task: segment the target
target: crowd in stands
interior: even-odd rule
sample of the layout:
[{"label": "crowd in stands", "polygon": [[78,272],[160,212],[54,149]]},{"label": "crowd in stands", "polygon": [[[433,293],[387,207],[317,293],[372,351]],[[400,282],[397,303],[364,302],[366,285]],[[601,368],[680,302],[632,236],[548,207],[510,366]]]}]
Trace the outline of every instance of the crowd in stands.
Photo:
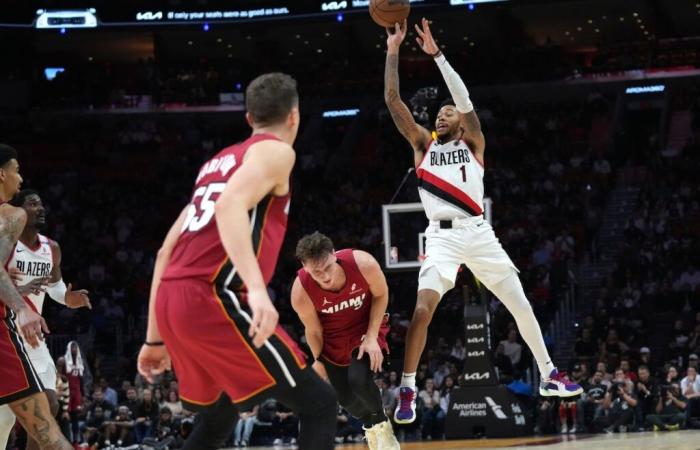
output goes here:
[{"label": "crowd in stands", "polygon": [[575,350],[577,358],[571,377],[586,386],[586,391],[577,402],[556,402],[542,401],[539,406],[541,432],[671,430],[687,427],[700,427],[700,379],[697,375],[700,346],[700,310],[696,302],[700,284],[697,253],[700,234],[700,206],[697,200],[699,194],[694,174],[700,169],[700,101],[691,95],[691,103],[685,105],[693,114],[692,128],[694,137],[679,155],[669,157],[653,154],[643,175],[642,189],[634,212],[625,229],[625,244],[615,269],[593,300],[592,313],[584,318]]},{"label": "crowd in stands", "polygon": [[[182,407],[172,373],[152,386],[135,374],[134,360],[144,336],[147,296],[154,256],[169,224],[187,201],[197,167],[217,150],[246,136],[243,119],[184,115],[174,118],[149,116],[100,117],[70,116],[2,124],[2,133],[19,149],[27,186],[39,190],[48,209],[49,235],[63,246],[63,278],[91,292],[94,310],[68,310],[47,302],[46,313],[57,343],[65,336],[79,338],[86,358],[82,373],[68,362],[59,363],[67,390],[60,420],[73,442],[98,448],[149,443],[177,448],[190,432],[194,418]],[[596,299],[594,312],[583,320],[571,378],[586,385],[586,393],[576,402],[540,401],[536,408],[539,432],[607,431],[646,428],[670,429],[688,424],[700,395],[696,371],[700,340],[700,315],[692,301],[700,283],[700,264],[688,255],[697,255],[699,209],[693,176],[699,170],[696,143],[672,160],[659,159],[648,173],[638,209],[626,232],[627,246],[618,267]],[[493,223],[502,244],[521,271],[521,279],[544,330],[568,287],[571,266],[589,252],[620,157],[591,139],[592,131],[610,119],[614,99],[592,94],[584,100],[520,104],[497,98],[476,100],[487,142],[485,190],[496,206]],[[297,146],[298,155],[288,236],[270,293],[280,312],[280,319],[292,336],[303,342],[303,332],[289,304],[289,291],[298,263],[291,257],[297,238],[316,229],[329,235],[338,247],[360,247],[382,259],[381,205],[388,202],[410,164],[410,151],[378,103],[368,102],[369,110],[354,120],[323,123],[311,99]],[[465,357],[461,311],[466,297],[476,296],[475,284],[466,270],[456,288],[442,302],[415,380],[419,389],[419,421],[396,429],[402,439],[441,439],[451,390],[458,388]],[[70,73],[47,88],[86,96],[71,105],[111,105],[123,93],[151,93],[164,103],[215,104],[223,85],[234,86],[241,73],[222,73],[214,69],[163,69],[145,61],[129,76],[136,77],[125,89],[104,78],[103,67],[93,67],[102,83],[71,88]],[[376,380],[389,417],[395,406],[406,332],[415,297],[416,273],[389,273],[392,352],[385,372]],[[293,443],[299,418],[273,399],[243,413],[231,436],[230,445]],[[502,383],[525,378],[532,357],[520,338],[512,318],[496,298],[487,297],[493,325],[494,359]],[[341,409],[338,413],[338,441],[357,441],[362,434],[361,425]],[[673,315],[672,327],[662,331],[651,317],[660,311]],[[651,329],[673,340],[652,352]],[[401,201],[417,195],[410,182]],[[81,376],[78,398],[70,377]],[[55,106],[66,106],[66,99],[48,96]]]}]

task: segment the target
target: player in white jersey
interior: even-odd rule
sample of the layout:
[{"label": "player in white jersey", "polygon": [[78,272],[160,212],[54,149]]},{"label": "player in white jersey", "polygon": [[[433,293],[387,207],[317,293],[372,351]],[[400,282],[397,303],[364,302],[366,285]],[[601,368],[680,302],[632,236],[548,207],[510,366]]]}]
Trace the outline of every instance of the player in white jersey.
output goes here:
[{"label": "player in white jersey", "polygon": [[[20,293],[31,308],[38,313],[42,313],[46,292],[55,301],[71,308],[91,307],[87,290],[72,291],[70,283],[67,287],[62,279],[60,264],[61,260],[61,250],[56,242],[39,233],[46,224],[45,210],[39,194],[32,190],[22,190],[9,203],[26,211],[27,222],[17,243],[13,254],[8,264],[8,269]],[[45,389],[52,413],[55,417],[59,409],[56,394],[57,373],[53,360],[44,340],[41,340],[38,347],[25,346],[32,365]],[[15,422],[15,416],[6,404],[0,407],[0,449],[5,448],[11,430]],[[27,449],[39,449],[39,444],[28,438]]]},{"label": "player in white jersey", "polygon": [[582,387],[569,381],[553,365],[544,343],[539,325],[517,275],[518,271],[502,247],[489,223],[483,219],[483,186],[485,138],[465,84],[449,64],[432,37],[428,21],[423,19],[420,27],[416,24],[417,40],[423,51],[433,57],[446,83],[452,97],[451,103],[442,105],[435,122],[437,139],[433,140],[430,132],[416,123],[411,112],[400,98],[398,70],[399,49],[406,35],[407,25],[405,21],[388,31],[385,77],[385,100],[396,126],[413,147],[421,200],[430,223],[426,231],[426,257],[420,269],[416,308],[407,334],[404,365],[399,402],[395,414],[396,423],[409,423],[415,421],[415,373],[426,342],[428,327],[441,298],[454,284],[459,266],[464,263],[484,285],[498,297],[513,315],[524,339],[532,351],[542,375],[540,395],[568,397],[582,393]]}]

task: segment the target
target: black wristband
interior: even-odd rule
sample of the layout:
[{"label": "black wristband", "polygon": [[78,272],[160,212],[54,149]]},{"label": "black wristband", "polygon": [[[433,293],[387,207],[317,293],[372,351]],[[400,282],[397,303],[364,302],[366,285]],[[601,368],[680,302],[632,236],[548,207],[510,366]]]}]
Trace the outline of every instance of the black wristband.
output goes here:
[{"label": "black wristband", "polygon": [[442,51],[440,50],[438,50],[435,54],[431,54],[431,55],[434,59],[437,58],[442,55]]},{"label": "black wristband", "polygon": [[162,341],[157,341],[153,342],[145,341],[143,345],[155,347],[156,346],[164,346],[164,342]]}]

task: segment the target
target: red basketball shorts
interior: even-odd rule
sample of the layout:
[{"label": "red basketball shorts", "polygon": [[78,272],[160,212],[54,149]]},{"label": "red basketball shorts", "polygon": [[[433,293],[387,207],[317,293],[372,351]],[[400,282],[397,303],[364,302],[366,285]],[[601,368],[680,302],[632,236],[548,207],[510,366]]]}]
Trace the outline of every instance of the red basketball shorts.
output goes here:
[{"label": "red basketball shorts", "polygon": [[23,343],[13,319],[15,314],[3,305],[0,310],[0,405],[10,403],[43,391],[42,384],[30,362]]},{"label": "red basketball shorts", "polygon": [[274,333],[260,349],[255,348],[248,334],[251,314],[247,306],[230,291],[218,290],[216,286],[196,279],[162,281],[157,295],[156,312],[159,329],[170,355],[178,379],[181,399],[192,409],[213,404],[225,392],[234,403],[243,404],[263,398],[266,391],[274,387],[295,387],[300,371],[306,367],[306,356],[279,325]]}]

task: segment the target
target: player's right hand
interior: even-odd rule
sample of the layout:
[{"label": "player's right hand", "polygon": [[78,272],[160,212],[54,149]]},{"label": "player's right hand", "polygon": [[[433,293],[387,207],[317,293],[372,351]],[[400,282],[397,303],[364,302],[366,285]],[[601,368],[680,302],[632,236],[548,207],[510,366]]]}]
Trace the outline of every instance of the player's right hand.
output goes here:
[{"label": "player's right hand", "polygon": [[273,334],[278,322],[279,315],[269,297],[267,290],[263,289],[249,290],[247,300],[252,313],[252,322],[250,326],[248,334],[253,339],[253,343],[256,348],[260,348],[269,337]]},{"label": "player's right hand", "polygon": [[398,52],[399,49],[406,36],[407,30],[407,22],[405,19],[402,24],[396,23],[393,28],[386,28],[387,34],[387,44],[388,50],[394,52]]},{"label": "player's right hand", "polygon": [[29,307],[25,306],[17,312],[17,322],[22,334],[31,347],[35,348],[38,347],[43,338],[43,333],[47,334],[50,332],[44,318]]},{"label": "player's right hand", "polygon": [[148,346],[144,344],[141,348],[137,362],[137,368],[140,374],[143,376],[152,384],[154,383],[154,377],[171,368],[171,361],[167,349],[164,345],[156,346]]},{"label": "player's right hand", "polygon": [[312,364],[312,368],[324,381],[329,382],[329,380],[327,372],[324,364],[321,362],[317,360]]}]

